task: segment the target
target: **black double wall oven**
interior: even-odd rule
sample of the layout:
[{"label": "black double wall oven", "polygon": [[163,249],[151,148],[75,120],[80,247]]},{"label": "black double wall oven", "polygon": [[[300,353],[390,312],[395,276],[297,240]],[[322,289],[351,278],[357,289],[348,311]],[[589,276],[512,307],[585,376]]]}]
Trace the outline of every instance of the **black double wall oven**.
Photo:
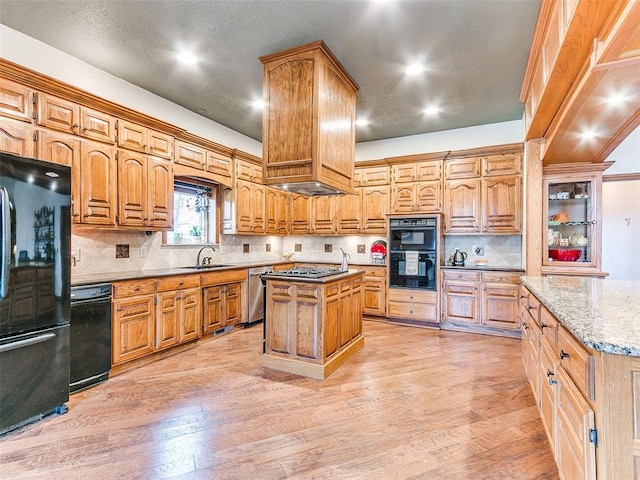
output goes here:
[{"label": "black double wall oven", "polygon": [[438,216],[410,218],[391,218],[389,226],[389,288],[405,288],[437,291],[437,270],[438,254],[437,250],[438,242]]}]

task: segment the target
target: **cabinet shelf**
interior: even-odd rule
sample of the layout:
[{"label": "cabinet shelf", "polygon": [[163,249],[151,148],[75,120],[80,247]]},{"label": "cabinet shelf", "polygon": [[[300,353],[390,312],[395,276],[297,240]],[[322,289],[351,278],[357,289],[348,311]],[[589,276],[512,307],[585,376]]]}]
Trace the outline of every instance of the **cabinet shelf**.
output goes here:
[{"label": "cabinet shelf", "polygon": [[597,221],[583,221],[563,222],[559,222],[549,221],[548,224],[549,227],[569,227],[584,226],[588,226],[595,225]]},{"label": "cabinet shelf", "polygon": [[590,245],[582,245],[584,246],[574,245],[563,246],[557,245],[549,245],[547,250],[565,250],[570,249],[568,250],[575,249],[586,249],[590,248]]}]

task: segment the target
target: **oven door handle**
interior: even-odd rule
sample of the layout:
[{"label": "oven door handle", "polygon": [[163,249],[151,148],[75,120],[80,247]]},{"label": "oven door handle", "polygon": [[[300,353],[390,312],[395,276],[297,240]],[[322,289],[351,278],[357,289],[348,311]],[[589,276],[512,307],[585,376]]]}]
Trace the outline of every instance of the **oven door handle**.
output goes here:
[{"label": "oven door handle", "polygon": [[56,336],[56,333],[49,333],[43,334],[38,336],[6,344],[0,345],[0,353],[1,353],[24,347],[29,346],[47,341]]},{"label": "oven door handle", "polygon": [[94,298],[79,300],[71,300],[71,306],[73,307],[87,304],[91,304],[95,305],[103,303],[110,303],[111,301],[111,297],[109,296],[107,297],[102,297]]},{"label": "oven door handle", "polygon": [[4,187],[0,187],[0,207],[2,242],[0,247],[1,253],[1,260],[2,264],[0,268],[0,299],[7,298],[9,287],[9,275],[11,260],[11,251],[12,247],[11,236],[11,219],[10,202],[8,190]]}]

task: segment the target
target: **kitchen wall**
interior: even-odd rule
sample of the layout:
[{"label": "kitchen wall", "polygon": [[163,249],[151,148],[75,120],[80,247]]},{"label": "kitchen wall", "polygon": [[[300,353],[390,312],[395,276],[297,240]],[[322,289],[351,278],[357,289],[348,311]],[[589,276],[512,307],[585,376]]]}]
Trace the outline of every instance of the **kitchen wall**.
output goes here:
[{"label": "kitchen wall", "polygon": [[[445,263],[455,253],[456,248],[461,251],[467,253],[466,266],[473,266],[476,259],[487,259],[487,267],[515,267],[519,268],[523,266],[522,259],[522,237],[519,235],[449,235],[444,237],[443,246],[443,254],[442,258]],[[484,253],[481,255],[475,254],[475,247],[483,247]]]},{"label": "kitchen wall", "polygon": [[[623,280],[640,280],[640,257],[638,248],[640,237],[640,179],[620,181],[605,181],[603,185],[602,206],[602,259],[603,271],[608,272],[610,279]],[[604,172],[605,176],[619,174],[640,174],[640,126],[626,138],[606,160],[615,162],[609,169]]]}]

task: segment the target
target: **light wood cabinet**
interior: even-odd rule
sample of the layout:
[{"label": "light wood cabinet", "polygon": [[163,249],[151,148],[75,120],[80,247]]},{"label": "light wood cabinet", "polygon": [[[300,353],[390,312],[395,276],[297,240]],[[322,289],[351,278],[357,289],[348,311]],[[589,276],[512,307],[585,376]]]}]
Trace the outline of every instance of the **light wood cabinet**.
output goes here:
[{"label": "light wood cabinet", "polygon": [[347,194],[335,197],[331,200],[335,203],[335,208],[337,228],[337,233],[342,234],[356,234],[361,231],[362,219],[362,201],[360,189],[356,189],[356,195],[349,195]]},{"label": "light wood cabinet", "polygon": [[434,291],[393,288],[389,288],[387,292],[387,316],[390,322],[422,326],[437,326],[439,322],[438,307],[438,294]]},{"label": "light wood cabinet", "polygon": [[307,196],[293,194],[291,198],[291,234],[307,234],[311,232],[311,223],[312,225],[311,214],[312,198]]},{"label": "light wood cabinet", "polygon": [[236,159],[236,179],[244,180],[257,183],[263,183],[263,168],[261,164],[259,164],[247,161]]},{"label": "light wood cabinet", "polygon": [[0,118],[0,151],[26,157],[33,158],[35,150],[34,129],[30,124],[8,119]]},{"label": "light wood cabinet", "polygon": [[202,328],[202,320],[200,284],[200,279],[197,274],[183,277],[173,277],[157,280],[156,285],[156,323],[156,348],[161,349],[196,339],[201,336]]},{"label": "light wood cabinet", "polygon": [[131,281],[113,283],[112,322],[112,364],[117,365],[152,353],[155,349],[154,285],[153,279]]},{"label": "light wood cabinet", "polygon": [[[80,140],[74,136],[49,130],[37,130],[37,149],[36,158],[46,161],[71,167],[78,165],[80,152]],[[76,198],[77,195],[72,193],[72,198]],[[72,176],[77,177],[77,175],[72,171]],[[74,178],[74,184],[77,179],[79,184],[79,178]]]},{"label": "light wood cabinet", "polygon": [[126,226],[170,229],[173,222],[173,166],[170,160],[158,157],[148,156],[144,154],[119,150],[118,155],[118,225]]},{"label": "light wood cabinet", "polygon": [[175,149],[174,162],[177,164],[182,165],[200,170],[204,170],[206,168],[207,156],[206,150],[202,147],[182,141],[176,139],[175,144]]},{"label": "light wood cabinet", "polygon": [[377,267],[369,266],[364,268],[363,287],[363,314],[375,316],[386,316],[387,271],[387,267]]},{"label": "light wood cabinet", "polygon": [[37,93],[37,114],[36,121],[37,125],[62,132],[80,136],[92,140],[112,144],[116,142],[116,119],[110,115],[75,103],[58,97],[42,93]]},{"label": "light wood cabinet", "polygon": [[359,187],[371,186],[390,185],[390,168],[387,166],[379,166],[377,167],[367,167],[355,168],[354,173],[354,186]]},{"label": "light wood cabinet", "polygon": [[332,196],[317,196],[312,198],[312,232],[321,235],[332,235],[337,232],[336,215],[335,211],[336,203]]},{"label": "light wood cabinet", "polygon": [[266,223],[265,234],[284,235],[289,234],[291,229],[290,206],[290,195],[286,192],[277,189],[269,188],[265,188],[266,192],[265,210]]},{"label": "light wood cabinet", "polygon": [[34,91],[30,88],[0,77],[0,116],[26,122],[31,123],[33,118],[33,105]]},{"label": "light wood cabinet", "polygon": [[473,272],[445,271],[443,273],[443,322],[471,324],[476,325],[480,325],[480,305],[479,301],[480,281],[480,273]]},{"label": "light wood cabinet", "polygon": [[131,150],[160,157],[172,159],[174,155],[174,140],[172,136],[161,132],[156,131],[139,124],[123,120],[118,120],[117,125],[117,143],[120,148]]},{"label": "light wood cabinet", "polygon": [[391,187],[388,185],[376,185],[374,186],[366,186],[359,188],[362,212],[361,215],[361,233],[370,234],[387,234],[387,214],[389,213],[390,193]]},{"label": "light wood cabinet", "polygon": [[481,157],[456,158],[445,161],[444,212],[445,233],[468,233],[517,234],[522,232],[522,179],[521,175],[522,157],[521,152],[492,153]]},{"label": "light wood cabinet", "polygon": [[96,225],[115,225],[116,221],[117,199],[117,171],[115,158],[116,148],[107,145],[83,141],[81,145],[81,151],[79,168],[74,168],[79,175],[80,181],[79,204],[76,212],[78,216],[72,216],[72,222],[77,223]]},{"label": "light wood cabinet", "polygon": [[[263,113],[263,157],[265,164],[265,184],[270,185],[288,184],[293,180],[297,183],[320,184],[340,192],[353,193],[352,179],[354,168],[356,94],[358,87],[322,41],[313,43],[259,58],[264,65],[263,88],[266,106]],[[325,128],[327,124],[340,125],[340,128]]]},{"label": "light wood cabinet", "polygon": [[231,270],[223,272],[209,272],[201,275],[203,303],[203,334],[214,332],[218,329],[240,323],[248,314],[246,305],[246,270]]},{"label": "light wood cabinet", "polygon": [[265,234],[265,186],[256,183],[239,180],[236,183],[236,201],[237,233],[250,234]]},{"label": "light wood cabinet", "polygon": [[519,321],[519,296],[520,274],[497,272],[481,272],[482,304],[482,311],[481,324],[498,329],[519,330],[520,326]]},{"label": "light wood cabinet", "polygon": [[406,183],[394,184],[392,188],[392,195],[393,201],[391,209],[391,213],[399,214],[408,213],[436,213],[440,211],[442,207],[441,200],[441,190],[442,186],[440,181],[427,181],[418,183]]},{"label": "light wood cabinet", "polygon": [[233,163],[231,149],[221,148],[215,151],[207,150],[207,157],[206,170],[209,172],[231,178],[233,169],[232,167]]}]

